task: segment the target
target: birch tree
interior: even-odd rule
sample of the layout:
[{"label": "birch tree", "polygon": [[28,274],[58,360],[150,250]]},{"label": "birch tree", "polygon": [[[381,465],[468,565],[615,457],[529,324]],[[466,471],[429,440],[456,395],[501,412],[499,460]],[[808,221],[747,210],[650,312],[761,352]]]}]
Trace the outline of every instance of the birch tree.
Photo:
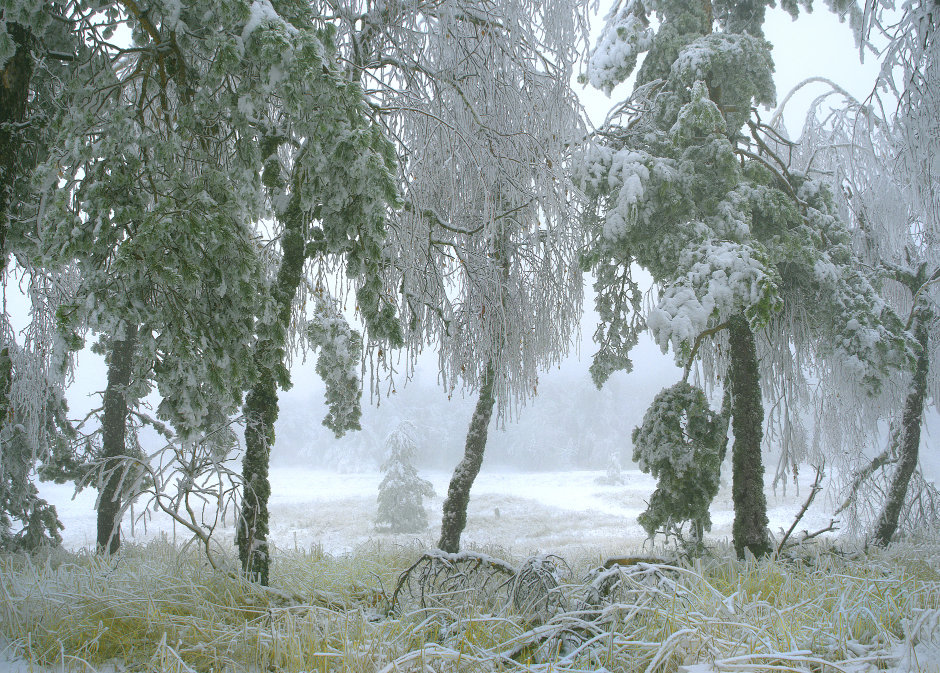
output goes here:
[{"label": "birch tree", "polygon": [[[761,444],[764,419],[762,392],[773,385],[775,357],[803,358],[806,348],[832,371],[874,390],[906,353],[901,325],[884,304],[853,252],[849,232],[833,211],[831,197],[822,183],[794,170],[773,150],[772,135],[752,108],[775,103],[770,50],[761,29],[767,2],[637,2],[629,0],[615,5],[590,60],[586,78],[594,85],[609,92],[636,69],[639,54],[647,52],[630,99],[615,108],[594,144],[586,149],[578,179],[597,205],[587,218],[593,237],[587,260],[597,275],[598,308],[603,322],[595,335],[601,346],[591,370],[599,385],[616,369],[630,369],[629,350],[646,327],[664,350],[671,348],[688,372],[697,359],[706,378],[722,381],[732,392],[734,543],[738,555],[769,553]],[[644,311],[642,293],[631,274],[634,262],[651,272],[657,292],[649,310]],[[791,351],[797,323],[806,337]],[[795,16],[797,2],[783,4]],[[658,29],[651,28],[650,13],[658,18]]]},{"label": "birch tree", "polygon": [[[882,403],[887,406],[875,418],[889,421],[892,427],[887,448],[857,468],[848,481],[848,498],[843,508],[852,505],[858,515],[870,510],[870,538],[875,544],[887,545],[899,529],[937,520],[936,489],[924,481],[918,467],[923,415],[940,400],[940,345],[937,338],[940,316],[940,206],[936,160],[940,147],[940,95],[936,33],[940,19],[931,3],[911,2],[899,15],[880,2],[871,1],[855,7],[858,35],[862,43],[880,42],[881,71],[878,86],[867,101],[858,101],[832,82],[811,108],[796,155],[805,167],[827,177],[838,200],[857,228],[860,255],[887,278],[882,296],[902,318],[913,339],[915,353],[901,385],[890,387]],[[850,447],[849,456],[858,457],[858,447]]]},{"label": "birch tree", "polygon": [[580,245],[577,196],[566,173],[570,145],[584,134],[578,106],[568,84],[585,27],[578,5],[569,1],[482,3],[448,0],[444,2],[337,2],[334,8],[351,75],[370,93],[375,112],[397,143],[403,204],[389,241],[389,275],[401,297],[401,317],[410,354],[430,344],[438,351],[442,382],[450,394],[460,385],[479,395],[466,440],[465,456],[456,469],[446,497],[439,547],[457,552],[471,487],[481,465],[491,419],[536,393],[538,371],[556,362],[566,351],[580,314],[581,273],[576,264]]}]

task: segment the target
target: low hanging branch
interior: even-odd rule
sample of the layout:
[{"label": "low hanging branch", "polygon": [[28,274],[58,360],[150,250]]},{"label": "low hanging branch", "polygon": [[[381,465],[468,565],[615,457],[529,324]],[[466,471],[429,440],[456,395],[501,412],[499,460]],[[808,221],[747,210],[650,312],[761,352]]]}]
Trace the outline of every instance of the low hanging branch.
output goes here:
[{"label": "low hanging branch", "polygon": [[474,594],[476,599],[496,599],[504,605],[508,602],[510,590],[517,571],[506,562],[491,556],[469,552],[452,554],[437,550],[425,553],[416,562],[401,574],[391,599],[391,606],[393,610],[403,602],[415,603],[422,609],[437,607],[452,602],[466,602],[469,594]]},{"label": "low hanging branch", "polygon": [[690,373],[693,362],[699,348],[704,339],[717,333],[724,329],[728,328],[730,323],[725,321],[698,334],[696,338],[684,368],[682,381],[686,383]]}]

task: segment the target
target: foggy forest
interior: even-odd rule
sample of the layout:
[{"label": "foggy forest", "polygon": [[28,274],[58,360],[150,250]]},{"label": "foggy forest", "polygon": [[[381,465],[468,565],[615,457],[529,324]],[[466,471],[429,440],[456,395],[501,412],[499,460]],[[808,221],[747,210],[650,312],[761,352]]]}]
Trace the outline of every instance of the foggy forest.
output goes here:
[{"label": "foggy forest", "polygon": [[690,673],[940,672],[940,98],[937,0],[169,0],[0,0],[0,243],[4,306],[0,328],[0,672],[514,671]]}]

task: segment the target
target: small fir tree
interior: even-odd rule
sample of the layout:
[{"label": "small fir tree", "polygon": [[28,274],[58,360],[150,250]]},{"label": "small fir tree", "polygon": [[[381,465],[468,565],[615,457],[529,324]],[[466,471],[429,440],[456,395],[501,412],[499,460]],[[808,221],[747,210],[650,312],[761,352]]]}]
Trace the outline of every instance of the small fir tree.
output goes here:
[{"label": "small fir tree", "polygon": [[403,422],[387,437],[385,442],[386,458],[382,466],[384,477],[379,487],[378,502],[378,511],[375,524],[377,530],[394,533],[415,533],[422,532],[428,527],[428,519],[423,502],[424,498],[433,497],[435,493],[431,483],[421,478],[413,464],[416,451],[416,443],[414,437],[414,426],[409,422]]},{"label": "small fir tree", "polygon": [[597,479],[597,483],[601,485],[621,485],[625,483],[625,479],[623,475],[622,468],[618,451],[614,451],[610,454],[605,475]]}]

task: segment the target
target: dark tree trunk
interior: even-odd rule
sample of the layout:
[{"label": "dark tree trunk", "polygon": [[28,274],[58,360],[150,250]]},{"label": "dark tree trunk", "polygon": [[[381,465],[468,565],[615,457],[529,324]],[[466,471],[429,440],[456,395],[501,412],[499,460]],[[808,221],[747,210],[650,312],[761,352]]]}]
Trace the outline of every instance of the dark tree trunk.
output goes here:
[{"label": "dark tree trunk", "polygon": [[0,430],[10,420],[8,417],[10,410],[10,401],[9,397],[11,392],[13,379],[12,360],[9,354],[9,349],[5,346],[0,352]]},{"label": "dark tree trunk", "polygon": [[741,314],[730,319],[730,374],[732,394],[732,424],[734,439],[732,454],[733,475],[732,490],[735,514],[733,526],[733,542],[737,555],[742,559],[747,549],[756,557],[769,554],[771,550],[767,529],[768,523],[761,449],[763,414],[755,340],[746,318]]},{"label": "dark tree trunk", "polygon": [[906,498],[910,481],[917,466],[921,432],[921,425],[926,394],[929,362],[928,339],[928,324],[933,321],[919,312],[915,316],[914,334],[920,349],[917,359],[910,391],[906,401],[902,419],[899,462],[891,483],[885,504],[876,524],[872,542],[877,545],[887,546],[896,532],[899,522],[900,514]]},{"label": "dark tree trunk", "polygon": [[245,424],[245,451],[242,474],[244,490],[236,533],[236,539],[242,570],[248,579],[266,586],[269,581],[270,560],[268,550],[268,502],[270,494],[269,471],[270,452],[274,442],[274,424],[279,414],[277,386],[286,387],[289,382],[284,364],[286,335],[290,322],[291,305],[302,280],[305,241],[303,234],[303,218],[299,203],[299,197],[295,196],[282,216],[285,229],[281,241],[283,254],[273,290],[273,294],[277,309],[277,321],[270,334],[264,335],[257,348],[255,355],[259,378],[248,394],[244,408]]},{"label": "dark tree trunk", "polygon": [[123,457],[126,453],[126,432],[128,412],[127,390],[130,383],[138,330],[137,325],[127,325],[123,340],[112,339],[108,364],[107,386],[104,396],[104,410],[102,424],[102,465],[104,482],[99,497],[97,516],[97,549],[99,553],[115,554],[120,547],[121,488],[125,467]]},{"label": "dark tree trunk", "polygon": [[437,546],[442,550],[449,553],[459,552],[461,534],[466,525],[467,511],[471,487],[481,468],[490,422],[495,401],[494,388],[495,377],[492,365],[488,365],[482,383],[478,400],[471,421],[466,440],[464,457],[456,468],[449,485],[448,494],[443,506],[441,536]]},{"label": "dark tree trunk", "polygon": [[266,370],[248,394],[244,410],[245,420],[245,452],[242,471],[244,488],[242,504],[236,534],[236,538],[242,570],[248,579],[266,586],[269,580],[269,567],[270,563],[267,540],[268,528],[268,502],[270,494],[269,471],[270,450],[274,440],[274,424],[278,415],[278,399],[276,383],[271,372]]},{"label": "dark tree trunk", "polygon": [[29,49],[30,35],[27,29],[15,23],[9,23],[6,28],[15,45],[15,51],[0,73],[0,272],[6,268],[6,237],[9,226],[9,215],[17,172],[18,158],[22,143],[22,131],[16,125],[25,121],[29,90],[33,67],[33,61]]}]

